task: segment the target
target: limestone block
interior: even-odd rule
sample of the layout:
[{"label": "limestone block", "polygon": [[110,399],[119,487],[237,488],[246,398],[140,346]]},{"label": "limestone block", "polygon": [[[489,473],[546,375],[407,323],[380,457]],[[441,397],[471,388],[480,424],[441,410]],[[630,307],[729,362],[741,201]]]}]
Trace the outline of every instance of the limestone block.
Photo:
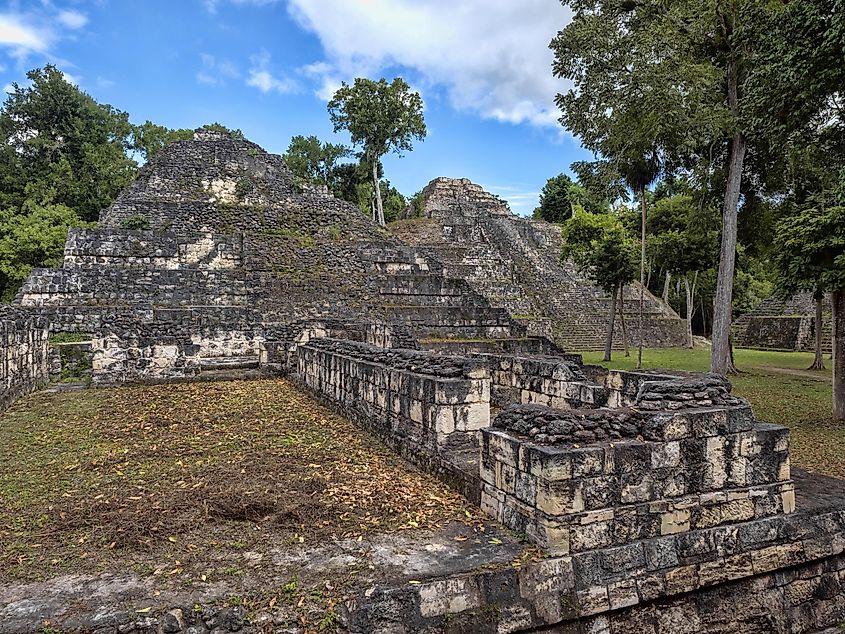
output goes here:
[{"label": "limestone block", "polygon": [[585,511],[583,488],[585,484],[580,480],[573,480],[553,482],[541,479],[537,481],[536,492],[536,505],[539,510],[551,516],[557,516]]},{"label": "limestone block", "polygon": [[665,575],[665,587],[666,593],[670,595],[683,593],[692,591],[698,587],[698,567],[695,565],[688,565],[684,566],[677,566],[667,571]]},{"label": "limestone block", "polygon": [[520,454],[528,472],[537,477],[550,482],[555,482],[572,478],[572,457],[568,450],[561,448],[538,446],[522,447]]},{"label": "limestone block", "polygon": [[455,407],[455,428],[459,431],[478,431],[490,426],[490,409],[489,402],[483,403],[478,402]]},{"label": "limestone block", "polygon": [[789,487],[782,490],[781,494],[782,509],[783,513],[788,514],[793,513],[796,507],[795,502],[795,494],[794,487]]},{"label": "limestone block", "polygon": [[424,584],[419,587],[420,605],[420,615],[426,618],[458,613],[468,610],[479,608],[483,603],[483,596],[478,587],[476,578],[472,577],[452,578],[438,580]]},{"label": "limestone block", "polygon": [[652,447],[651,462],[652,469],[667,468],[673,468],[679,466],[681,458],[680,447],[680,443],[676,441],[674,442],[657,443]]},{"label": "limestone block", "polygon": [[[573,552],[581,552],[606,547],[612,545],[612,520],[605,520],[603,521],[595,521],[585,524],[574,525],[570,527],[570,546]],[[600,513],[596,513],[591,517],[599,517]]]},{"label": "limestone block", "polygon": [[690,530],[690,513],[689,509],[678,509],[661,514],[661,535],[667,535],[685,532]]},{"label": "limestone block", "polygon": [[502,491],[506,494],[515,494],[516,478],[517,471],[515,467],[498,461],[494,462],[494,484],[496,488]]},{"label": "limestone block", "polygon": [[495,430],[484,429],[482,439],[483,437],[482,451],[488,454],[497,460],[515,467],[519,465],[520,442],[506,433]]},{"label": "limestone block", "polygon": [[601,475],[604,471],[604,460],[605,452],[602,447],[585,447],[571,450],[572,477],[576,478],[581,477],[587,477],[595,475]]},{"label": "limestone block", "polygon": [[610,608],[610,603],[608,595],[608,590],[606,586],[594,586],[577,592],[577,597],[579,608],[579,612],[581,616],[587,616],[608,611]]},{"label": "limestone block", "polygon": [[637,585],[635,580],[629,579],[612,583],[607,586],[607,590],[610,609],[614,610],[633,606],[639,603],[639,598],[637,590]]}]

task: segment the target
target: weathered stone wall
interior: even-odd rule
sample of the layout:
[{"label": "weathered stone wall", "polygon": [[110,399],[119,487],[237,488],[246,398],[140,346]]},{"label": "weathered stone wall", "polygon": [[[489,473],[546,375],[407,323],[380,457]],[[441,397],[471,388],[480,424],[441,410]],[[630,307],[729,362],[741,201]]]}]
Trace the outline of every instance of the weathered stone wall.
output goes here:
[{"label": "weathered stone wall", "polygon": [[743,347],[785,350],[802,350],[811,351],[815,349],[815,334],[817,326],[822,329],[823,350],[828,354],[832,351],[831,330],[831,306],[829,297],[824,297],[823,306],[822,325],[815,324],[815,301],[811,293],[800,293],[792,297],[785,299],[774,297],[768,298],[753,310],[739,317],[732,325],[732,333],[735,345]]},{"label": "weathered stone wall", "polygon": [[227,235],[211,233],[176,233],[117,229],[71,229],[68,234],[64,254],[64,268],[117,266],[121,267],[173,269],[186,268],[229,269],[239,267],[242,263],[242,237],[238,234]]},{"label": "weathered stone wall", "polygon": [[[511,215],[510,209],[506,201],[486,191],[478,185],[465,178],[457,179],[440,177],[430,181],[422,191],[422,215],[427,218],[452,216],[456,211],[464,215],[492,214]],[[403,218],[411,218],[416,210],[410,207],[403,213]]]},{"label": "weathered stone wall", "polygon": [[[433,180],[423,191],[423,218],[398,223],[391,228],[394,235],[406,242],[422,247],[443,263],[448,277],[466,280],[475,292],[486,298],[493,307],[502,308],[523,325],[529,335],[550,337],[565,350],[593,350],[602,348],[610,300],[607,294],[597,287],[571,262],[560,262],[562,246],[560,226],[513,216],[504,202],[465,179],[440,179]],[[661,347],[683,345],[686,337],[685,322],[657,298],[645,292],[644,346]],[[631,327],[635,319],[639,288],[634,283],[625,289],[625,308],[629,323],[629,336],[633,344],[637,343],[638,329]],[[623,342],[620,326],[614,339],[614,345],[621,349]]]},{"label": "weathered stone wall", "polygon": [[791,512],[794,508],[794,487],[790,479],[787,427],[755,423],[748,403],[731,396],[725,385],[707,376],[665,381],[643,381],[639,386],[636,408],[562,410],[536,405],[515,405],[500,412],[491,429],[482,430],[481,478],[484,483],[481,506],[497,519],[553,552],[564,553],[616,546],[633,541]]},{"label": "weathered stone wall", "polygon": [[490,373],[482,366],[468,359],[439,356],[402,349],[388,350],[361,343],[324,338],[312,340],[298,347],[298,376],[305,386],[338,406],[353,419],[373,428],[381,435],[400,440],[409,447],[423,449],[435,454],[442,451],[467,448],[478,445],[477,431],[490,424]]},{"label": "weathered stone wall", "polygon": [[598,385],[590,381],[581,370],[580,356],[558,356],[554,357],[526,356],[507,354],[481,354],[476,356],[487,361],[491,367],[492,397],[494,405],[501,407],[516,403],[538,403],[558,409],[587,406],[600,406],[606,402],[605,391]]},{"label": "weathered stone wall", "polygon": [[46,327],[30,313],[5,306],[0,306],[0,411],[6,410],[17,398],[34,390],[39,386],[47,382],[49,375],[48,348],[48,333]]},{"label": "weathered stone wall", "polygon": [[781,350],[803,350],[808,348],[809,339],[808,335],[812,332],[814,317],[808,315],[800,316],[752,316],[747,321],[742,339],[743,345],[751,347]]},{"label": "weathered stone wall", "polygon": [[482,633],[530,631],[581,634],[704,634],[792,634],[818,632],[837,627],[845,615],[843,580],[845,569],[845,514],[841,510],[774,517],[631,543],[625,546],[535,561],[519,566],[450,578],[369,590],[346,606],[350,632],[393,632],[470,631]]}]

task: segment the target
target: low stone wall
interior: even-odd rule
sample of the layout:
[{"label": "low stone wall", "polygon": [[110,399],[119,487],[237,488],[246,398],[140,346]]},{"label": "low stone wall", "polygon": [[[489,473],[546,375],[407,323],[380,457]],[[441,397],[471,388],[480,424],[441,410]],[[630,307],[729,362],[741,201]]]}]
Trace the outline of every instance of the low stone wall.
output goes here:
[{"label": "low stone wall", "polygon": [[809,336],[813,331],[814,315],[793,315],[791,316],[755,316],[749,317],[742,337],[743,345],[753,347],[784,350],[803,350],[815,344]]},{"label": "low stone wall", "polygon": [[494,422],[494,429],[482,429],[481,478],[484,483],[481,507],[498,520],[554,553],[568,553],[621,545],[625,543],[791,512],[794,508],[794,487],[790,479],[788,428],[754,422],[749,407],[691,410],[675,414],[664,412],[654,415],[617,409],[580,412],[563,412],[537,406],[519,406],[504,410]]},{"label": "low stone wall", "polygon": [[492,402],[501,408],[514,403],[530,403],[541,404],[558,409],[569,409],[573,407],[589,407],[604,405],[607,399],[605,392],[600,386],[595,384],[581,371],[580,355],[563,355],[552,357],[524,356],[501,354],[480,354],[475,356],[484,360],[491,366]]},{"label": "low stone wall", "polygon": [[376,589],[345,605],[349,632],[394,632],[469,631],[483,633],[529,631],[616,634],[748,633],[755,634],[797,634],[837,627],[845,614],[845,594],[842,581],[845,568],[845,512],[833,511],[776,517],[632,543],[625,546],[530,562],[524,565],[460,576]]},{"label": "low stone wall", "polygon": [[299,378],[309,389],[338,406],[346,415],[382,436],[398,440],[407,447],[436,454],[446,450],[466,449],[478,445],[477,432],[490,424],[490,387],[489,370],[465,358],[440,356],[403,349],[387,350],[363,343],[324,338],[314,339],[297,348]]},{"label": "low stone wall", "polygon": [[45,325],[26,312],[0,305],[0,411],[6,410],[17,398],[34,390],[39,386],[47,382],[49,377],[48,348],[48,333]]}]

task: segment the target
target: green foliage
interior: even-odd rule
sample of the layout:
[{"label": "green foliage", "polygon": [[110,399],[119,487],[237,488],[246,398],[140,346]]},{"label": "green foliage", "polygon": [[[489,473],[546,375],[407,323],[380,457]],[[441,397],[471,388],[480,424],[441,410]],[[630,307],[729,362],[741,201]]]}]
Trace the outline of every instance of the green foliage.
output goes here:
[{"label": "green foliage", "polygon": [[377,81],[357,77],[351,87],[344,82],[328,104],[328,108],[335,132],[344,129],[349,132],[354,145],[362,146],[364,155],[371,161],[391,152],[411,151],[413,139],[423,139],[426,134],[422,103],[419,93],[412,92],[408,84],[401,78],[396,78],[389,85],[384,78]]},{"label": "green foliage", "polygon": [[[353,145],[360,147],[361,162],[371,170],[379,223],[383,225],[387,215],[382,208],[382,198],[379,188],[379,170],[381,157],[390,152],[401,153],[412,149],[414,139],[422,140],[426,134],[422,101],[419,93],[411,91],[407,83],[402,78],[396,78],[389,85],[384,78],[377,81],[357,77],[351,86],[344,82],[328,104],[328,109],[335,132],[345,128],[350,134]],[[357,187],[359,201],[362,192]]]},{"label": "green foliage", "polygon": [[610,214],[590,214],[578,209],[572,218],[564,223],[562,233],[563,247],[562,258],[571,257],[579,266],[585,270],[594,282],[608,293],[613,293],[618,286],[628,284],[637,277],[637,242],[628,238],[622,225],[618,218]]},{"label": "green foliage", "polygon": [[212,122],[214,123],[202,125],[199,130],[210,132],[214,132],[223,134],[235,140],[245,140],[245,137],[243,133],[240,129],[231,129],[217,122]]},{"label": "green foliage", "polygon": [[708,269],[715,265],[717,256],[718,233],[706,220],[711,214],[703,213],[704,219],[698,217],[699,211],[692,197],[686,194],[661,198],[652,207],[649,228],[649,250],[651,259],[657,268],[678,275],[688,275],[694,272]]},{"label": "green foliage", "polygon": [[40,206],[33,203],[26,203],[24,213],[16,213],[10,210],[0,211],[0,288],[2,292],[0,300],[8,302],[12,300],[18,288],[26,279],[32,269],[36,267],[61,266],[68,228],[86,225],[73,210],[63,205],[50,205]]},{"label": "green foliage", "polygon": [[145,215],[135,214],[124,219],[120,225],[122,229],[139,230],[148,230],[150,225],[149,220]]},{"label": "green foliage", "polygon": [[407,206],[407,202],[404,196],[385,179],[381,185],[384,204],[384,213],[386,222],[393,222],[399,219],[402,213]]},{"label": "green foliage", "polygon": [[826,209],[808,208],[795,215],[784,218],[777,224],[773,259],[778,275],[777,286],[780,293],[788,295],[802,290],[813,291],[821,290],[827,292],[845,290],[845,205]]},{"label": "green foliage", "polygon": [[52,65],[26,73],[31,85],[24,87],[14,84],[0,114],[0,136],[2,140],[2,195],[0,205],[21,210],[26,200],[41,205],[59,205],[74,210],[82,220],[96,220],[101,209],[107,207],[136,174],[137,166],[126,154],[132,147],[132,127],[126,114],[107,105],[100,104],[65,80],[61,72]]},{"label": "green foliage", "polygon": [[562,173],[547,180],[541,192],[539,201],[540,205],[534,210],[533,217],[554,223],[562,223],[572,217],[576,208],[579,207],[590,213],[603,213],[609,211],[609,203],[602,199],[601,193],[597,196],[584,187],[572,180],[568,175]]},{"label": "green foliage", "polygon": [[332,191],[336,190],[338,177],[337,173],[339,159],[350,156],[351,149],[343,145],[322,142],[315,136],[305,137],[301,135],[293,136],[284,158],[288,166],[294,174],[301,182],[328,186]]},{"label": "green foliage", "polygon": [[411,208],[411,218],[420,218],[424,216],[424,196],[422,190],[420,190],[413,195],[408,202],[408,203]]},{"label": "green foliage", "polygon": [[193,130],[185,129],[172,129],[155,124],[148,120],[144,123],[133,127],[132,149],[138,152],[144,161],[150,161],[162,148],[170,143],[181,140],[189,140],[193,138]]},{"label": "green foliage", "polygon": [[253,191],[254,187],[254,183],[248,178],[242,178],[237,181],[235,188],[235,195],[240,201]]}]

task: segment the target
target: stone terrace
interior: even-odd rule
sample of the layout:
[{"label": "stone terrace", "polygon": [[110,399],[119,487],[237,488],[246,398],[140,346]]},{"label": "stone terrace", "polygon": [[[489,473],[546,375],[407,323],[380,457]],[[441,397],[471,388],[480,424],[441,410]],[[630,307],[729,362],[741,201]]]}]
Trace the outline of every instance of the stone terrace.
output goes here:
[{"label": "stone terrace", "polygon": [[[423,218],[401,222],[391,229],[394,235],[407,243],[420,246],[444,263],[447,276],[466,280],[474,290],[527,326],[530,333],[548,336],[566,350],[597,350],[603,347],[610,298],[570,262],[560,262],[561,244],[560,228],[546,222],[519,218],[510,212],[507,203],[465,179],[436,178],[423,189]],[[681,346],[685,341],[684,324],[673,310],[646,291],[645,318],[645,345],[652,347]],[[630,325],[635,323],[639,293],[637,284],[631,284],[625,291],[626,316]],[[622,348],[621,328],[613,345]],[[636,340],[636,328],[629,326],[632,338]]]}]

